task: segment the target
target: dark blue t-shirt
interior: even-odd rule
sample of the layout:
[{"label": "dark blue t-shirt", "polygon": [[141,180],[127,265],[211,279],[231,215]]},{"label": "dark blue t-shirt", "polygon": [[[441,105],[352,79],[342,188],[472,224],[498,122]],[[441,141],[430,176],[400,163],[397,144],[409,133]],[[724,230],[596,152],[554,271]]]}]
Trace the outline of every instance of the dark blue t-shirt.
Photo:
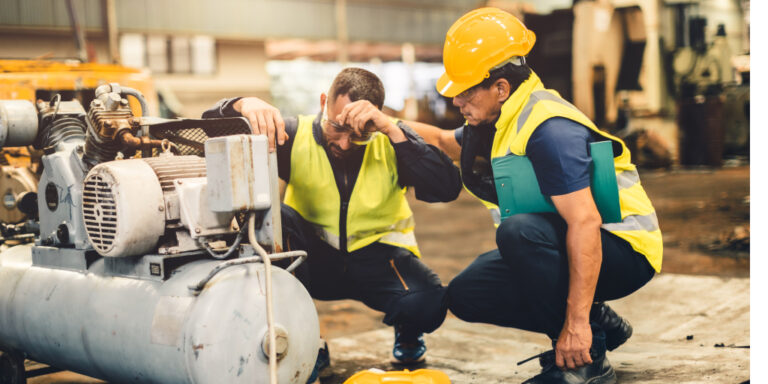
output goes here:
[{"label": "dark blue t-shirt", "polygon": [[[590,185],[590,171],[591,157],[588,150],[589,144],[601,139],[588,128],[567,118],[556,117],[547,120],[535,129],[527,144],[526,153],[532,163],[542,194],[549,196],[562,195],[584,189]],[[461,145],[464,126],[455,131],[455,139]]]}]

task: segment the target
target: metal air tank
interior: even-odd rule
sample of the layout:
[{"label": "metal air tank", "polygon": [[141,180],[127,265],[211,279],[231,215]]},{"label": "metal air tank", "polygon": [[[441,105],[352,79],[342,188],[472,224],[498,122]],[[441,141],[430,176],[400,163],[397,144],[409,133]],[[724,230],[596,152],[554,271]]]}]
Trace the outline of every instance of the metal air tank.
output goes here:
[{"label": "metal air tank", "polygon": [[[173,270],[173,260],[144,256],[141,263],[125,263],[120,259],[99,258],[91,262],[86,256],[82,264],[92,263],[80,271],[75,263],[55,268],[36,266],[34,260],[51,259],[40,252],[33,255],[32,246],[20,245],[0,253],[0,348],[24,351],[32,359],[60,368],[117,383],[268,383],[268,375],[265,339],[267,332],[265,309],[264,265],[260,263],[242,264],[223,269],[212,278],[197,296],[190,288],[208,275],[221,261],[205,260],[191,261]],[[291,274],[273,266],[274,323],[277,330],[278,376],[280,383],[305,383],[315,363],[319,333],[317,313],[309,294]],[[145,266],[147,271],[140,279],[121,276],[135,273]],[[163,274],[172,274],[166,281],[161,278]],[[132,265],[133,271],[123,270]]]}]

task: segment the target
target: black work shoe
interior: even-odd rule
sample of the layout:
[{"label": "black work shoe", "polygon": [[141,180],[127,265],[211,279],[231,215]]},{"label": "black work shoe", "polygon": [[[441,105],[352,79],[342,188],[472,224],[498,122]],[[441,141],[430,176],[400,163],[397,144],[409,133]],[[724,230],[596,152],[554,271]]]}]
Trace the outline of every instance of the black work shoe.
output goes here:
[{"label": "black work shoe", "polygon": [[[614,384],[618,382],[614,370],[611,366],[606,356],[605,336],[604,332],[593,330],[593,340],[590,355],[592,359],[592,363],[573,370],[562,370],[556,365],[555,358],[555,351],[552,350],[539,355],[539,361],[542,367],[541,373],[526,381],[522,384]],[[557,343],[553,340],[553,346]]]},{"label": "black work shoe", "polygon": [[590,322],[598,326],[604,330],[606,334],[606,344],[607,350],[612,351],[627,341],[633,333],[633,329],[629,322],[620,316],[607,305],[601,302],[593,304],[590,313]]},{"label": "black work shoe", "polygon": [[405,365],[415,365],[423,363],[425,360],[425,354],[427,349],[423,337],[423,333],[410,331],[405,330],[403,326],[398,325],[394,327],[395,329],[395,338],[393,350],[394,364]]}]

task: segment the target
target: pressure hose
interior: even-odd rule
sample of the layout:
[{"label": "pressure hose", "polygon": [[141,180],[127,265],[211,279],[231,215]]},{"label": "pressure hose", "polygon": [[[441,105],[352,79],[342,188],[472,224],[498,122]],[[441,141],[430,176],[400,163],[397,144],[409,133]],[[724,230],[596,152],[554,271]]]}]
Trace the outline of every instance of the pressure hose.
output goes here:
[{"label": "pressure hose", "polygon": [[120,89],[122,95],[129,95],[134,97],[139,103],[142,111],[141,116],[148,116],[148,107],[146,101],[144,97],[139,91],[129,87],[121,86]]},{"label": "pressure hose", "polygon": [[271,261],[269,256],[263,248],[258,243],[255,230],[256,222],[256,213],[250,213],[248,220],[248,237],[249,241],[256,251],[261,257],[265,267],[266,305],[266,310],[268,330],[268,350],[269,368],[270,384],[277,384],[277,369],[276,346],[276,336],[273,321],[272,283],[271,268]]}]

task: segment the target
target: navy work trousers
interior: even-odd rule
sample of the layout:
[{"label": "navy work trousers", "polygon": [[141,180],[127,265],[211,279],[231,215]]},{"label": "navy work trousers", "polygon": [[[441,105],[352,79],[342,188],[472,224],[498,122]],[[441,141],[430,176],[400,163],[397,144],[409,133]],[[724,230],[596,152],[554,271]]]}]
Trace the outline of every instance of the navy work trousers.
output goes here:
[{"label": "navy work trousers", "polygon": [[442,285],[439,277],[412,253],[406,249],[377,242],[352,252],[339,251],[319,238],[313,227],[292,208],[282,205],[283,242],[286,249],[307,251],[309,257],[296,271],[296,276],[304,285],[312,297],[319,300],[353,299],[362,302],[369,307],[385,314],[383,322],[388,325],[399,325],[407,340],[420,332],[432,332],[442,324],[447,312],[446,288]]},{"label": "navy work trousers", "polygon": [[[543,333],[554,339],[558,337],[565,320],[569,282],[568,258],[566,250],[566,222],[558,215],[553,213],[516,214],[505,220],[497,229],[496,238],[498,249],[482,254],[470,265],[450,282],[448,289],[449,309],[458,317],[469,322],[479,322]],[[602,262],[594,300],[598,302],[617,299],[628,295],[646,284],[654,276],[654,270],[643,255],[633,250],[629,243],[607,231],[601,229],[602,251]]]}]

